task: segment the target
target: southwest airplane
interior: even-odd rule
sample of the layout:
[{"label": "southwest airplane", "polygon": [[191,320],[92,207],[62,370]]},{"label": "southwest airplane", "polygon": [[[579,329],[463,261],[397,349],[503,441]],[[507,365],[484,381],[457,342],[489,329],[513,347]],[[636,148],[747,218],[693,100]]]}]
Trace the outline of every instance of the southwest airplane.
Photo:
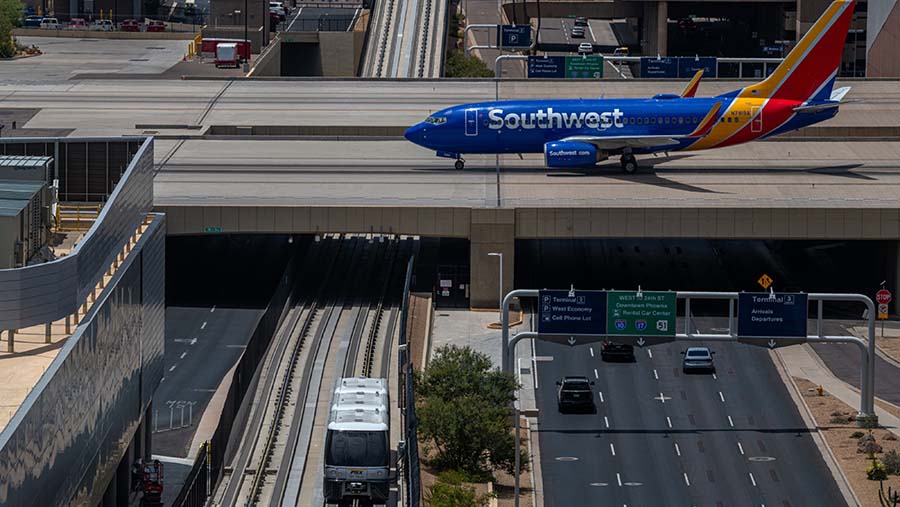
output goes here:
[{"label": "southwest airplane", "polygon": [[625,173],[632,174],[639,169],[635,155],[662,152],[701,150],[738,144],[802,128],[834,117],[849,87],[833,89],[856,0],[838,0],[833,2],[773,73],[761,82],[712,98],[694,98],[700,77],[699,72],[682,94],[660,94],[648,99],[513,100],[464,104],[441,110],[406,131],[404,136],[413,143],[437,151],[438,156],[456,159],[456,169],[464,168],[463,154],[543,153],[547,167],[589,167],[618,154]]}]

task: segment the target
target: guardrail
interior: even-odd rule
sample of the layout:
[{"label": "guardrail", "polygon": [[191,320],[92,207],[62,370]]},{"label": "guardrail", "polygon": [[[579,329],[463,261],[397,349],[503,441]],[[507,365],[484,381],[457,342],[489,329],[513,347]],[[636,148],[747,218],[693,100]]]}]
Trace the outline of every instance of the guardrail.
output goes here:
[{"label": "guardrail", "polygon": [[402,470],[406,507],[419,507],[422,493],[420,475],[417,432],[418,423],[415,411],[414,366],[409,356],[408,327],[408,309],[412,274],[415,261],[414,253],[408,261],[401,305],[399,340],[399,365],[398,382],[401,387],[402,399],[397,401],[401,411],[401,419],[403,424],[402,449],[398,449]]}]

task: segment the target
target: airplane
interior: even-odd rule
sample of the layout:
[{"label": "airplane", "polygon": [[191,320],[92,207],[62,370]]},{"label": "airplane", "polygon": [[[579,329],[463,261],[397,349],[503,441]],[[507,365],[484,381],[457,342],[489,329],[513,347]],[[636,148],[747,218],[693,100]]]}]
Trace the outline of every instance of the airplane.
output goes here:
[{"label": "airplane", "polygon": [[404,137],[411,142],[437,152],[437,156],[456,159],[455,169],[464,169],[466,154],[506,154],[543,153],[547,168],[591,167],[613,155],[619,155],[624,173],[633,174],[638,170],[636,155],[666,152],[702,150],[739,144],[799,129],[834,117],[850,87],[833,89],[856,0],[835,0],[827,9],[778,67],[763,81],[722,95],[702,98],[694,96],[701,74],[695,75],[682,94],[659,94],[647,99],[604,99],[508,100],[465,104],[443,109],[406,130]]}]

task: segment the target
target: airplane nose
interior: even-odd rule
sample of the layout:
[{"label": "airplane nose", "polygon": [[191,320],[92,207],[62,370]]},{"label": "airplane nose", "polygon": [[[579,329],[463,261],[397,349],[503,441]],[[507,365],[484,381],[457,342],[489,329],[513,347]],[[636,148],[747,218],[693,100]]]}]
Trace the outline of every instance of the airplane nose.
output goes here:
[{"label": "airplane nose", "polygon": [[422,123],[419,123],[409,128],[405,131],[404,136],[407,140],[416,144],[421,144],[424,130],[424,127]]}]

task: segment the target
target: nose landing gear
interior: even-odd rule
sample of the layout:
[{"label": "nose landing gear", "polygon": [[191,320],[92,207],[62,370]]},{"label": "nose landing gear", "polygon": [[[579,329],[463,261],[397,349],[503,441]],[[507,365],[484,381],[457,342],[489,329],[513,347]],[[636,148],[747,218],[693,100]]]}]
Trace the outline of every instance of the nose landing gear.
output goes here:
[{"label": "nose landing gear", "polygon": [[460,158],[458,158],[455,163],[455,168],[456,170],[460,170],[464,169],[465,165],[465,163],[464,159]]}]

